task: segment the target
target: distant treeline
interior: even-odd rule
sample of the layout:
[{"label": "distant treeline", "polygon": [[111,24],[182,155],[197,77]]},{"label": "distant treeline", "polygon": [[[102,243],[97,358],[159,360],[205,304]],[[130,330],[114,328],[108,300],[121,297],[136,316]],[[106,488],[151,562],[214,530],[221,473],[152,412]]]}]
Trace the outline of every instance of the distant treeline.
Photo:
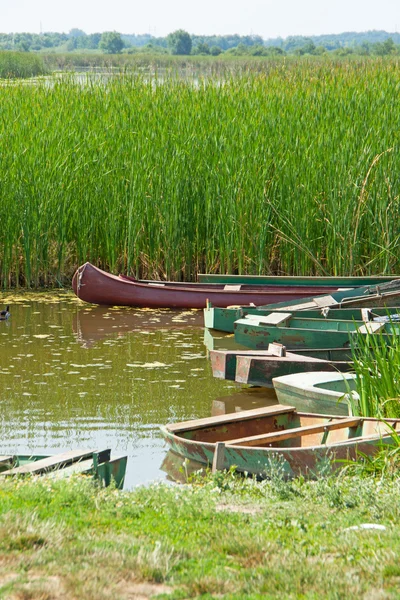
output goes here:
[{"label": "distant treeline", "polygon": [[264,40],[261,36],[255,35],[244,36],[236,35],[221,35],[207,36],[191,35],[181,29],[164,37],[156,37],[149,34],[122,34],[115,32],[110,32],[87,34],[79,29],[73,29],[68,33],[47,32],[40,34],[26,33],[0,34],[0,50],[10,50],[28,52],[44,52],[48,51],[65,52],[84,51],[91,52],[100,51],[108,53],[131,53],[148,52],[164,54],[203,55],[218,55],[224,53],[236,55],[249,55],[260,56],[292,54],[296,55],[313,54],[320,55],[328,52],[340,55],[354,54],[359,55],[374,55],[379,56],[400,54],[400,33],[389,33],[385,31],[351,32],[307,37],[301,36],[294,36]]}]

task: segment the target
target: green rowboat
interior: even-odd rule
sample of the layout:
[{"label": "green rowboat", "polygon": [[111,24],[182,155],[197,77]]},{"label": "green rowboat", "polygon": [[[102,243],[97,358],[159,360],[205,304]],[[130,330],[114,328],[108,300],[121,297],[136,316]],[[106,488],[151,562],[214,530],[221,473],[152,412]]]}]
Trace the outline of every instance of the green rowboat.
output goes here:
[{"label": "green rowboat", "polygon": [[350,336],[357,334],[370,334],[375,333],[381,335],[386,342],[393,333],[400,333],[400,324],[393,323],[312,319],[304,319],[297,317],[292,317],[291,313],[277,312],[264,317],[256,317],[252,315],[236,321],[234,327],[234,336],[237,343],[251,349],[267,349],[270,343],[278,343],[284,345],[288,350],[304,348],[350,348]]},{"label": "green rowboat", "polygon": [[273,383],[278,400],[282,404],[286,404],[290,402],[298,410],[302,411],[336,415],[350,415],[348,398],[349,392],[357,399],[356,386],[356,375],[353,373],[335,373],[322,371],[320,372],[308,372],[292,375],[292,374],[274,378]]},{"label": "green rowboat", "polygon": [[117,488],[123,488],[127,462],[127,456],[111,457],[111,451],[107,449],[102,451],[84,450],[75,450],[53,455],[8,455],[0,456],[0,476],[27,476],[32,475],[62,478],[77,474],[90,475],[104,486],[108,486],[113,480]]},{"label": "green rowboat", "polygon": [[339,468],[340,464],[333,459],[356,459],[359,452],[370,455],[378,449],[382,442],[391,442],[389,423],[395,430],[400,430],[400,420],[391,419],[385,422],[370,418],[331,416],[297,412],[294,407],[278,405],[270,407],[173,424],[161,427],[162,434],[170,449],[184,458],[197,461],[205,466],[212,466],[213,471],[229,469],[234,466],[239,472],[260,477],[269,477],[272,470],[278,463],[286,477],[301,475],[311,478],[315,477],[330,464],[332,470]]},{"label": "green rowboat", "polygon": [[[234,333],[234,322],[249,315],[262,316],[266,316],[277,310],[275,308],[246,306],[220,308],[209,305],[204,310],[204,324],[206,328],[226,333]],[[382,316],[399,313],[400,309],[396,306],[366,309],[356,307],[346,308],[329,308],[329,307],[307,310],[295,310],[285,311],[291,313],[295,317],[324,319],[345,320],[363,320],[363,311],[367,310],[371,310],[372,316]]]},{"label": "green rowboat", "polygon": [[241,285],[241,284],[264,285],[306,286],[315,287],[357,287],[373,285],[380,285],[389,281],[400,278],[400,275],[378,276],[345,276],[341,277],[329,276],[285,276],[251,275],[206,274],[199,273],[198,276],[198,282],[203,283],[212,284],[210,283]]}]

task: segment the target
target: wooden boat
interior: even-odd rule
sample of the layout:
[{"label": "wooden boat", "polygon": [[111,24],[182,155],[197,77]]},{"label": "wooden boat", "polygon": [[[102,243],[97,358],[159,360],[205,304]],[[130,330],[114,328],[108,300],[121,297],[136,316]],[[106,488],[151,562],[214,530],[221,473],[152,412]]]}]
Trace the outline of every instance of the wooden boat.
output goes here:
[{"label": "wooden boat", "polygon": [[268,349],[264,350],[210,350],[209,356],[214,377],[238,382],[256,386],[272,387],[272,377],[309,370],[334,370],[345,371],[350,369],[351,350],[342,348],[324,349],[302,349],[289,352],[281,345],[281,351],[277,351],[276,344],[269,344]]},{"label": "wooden boat", "polygon": [[277,459],[287,478],[302,474],[306,477],[316,477],[323,466],[326,470],[327,459],[333,470],[341,465],[333,459],[356,459],[359,451],[369,455],[374,453],[382,442],[391,442],[389,424],[398,432],[400,428],[400,420],[391,419],[385,422],[370,418],[334,416],[297,412],[294,407],[278,405],[271,407],[166,425],[161,428],[163,437],[172,451],[184,457],[201,463],[206,466],[212,466],[213,470],[225,470],[235,466],[239,472],[266,478]]},{"label": "wooden boat", "polygon": [[269,310],[295,311],[302,310],[324,310],[336,308],[361,308],[396,307],[400,305],[400,280],[396,279],[379,285],[373,285],[349,289],[341,289],[322,296],[311,296],[308,298],[304,298],[298,302],[295,300],[290,300],[278,303],[271,304],[265,307]]},{"label": "wooden boat", "polygon": [[256,317],[252,315],[236,321],[234,326],[235,330],[234,336],[237,343],[252,349],[266,349],[271,342],[279,343],[285,346],[289,350],[304,348],[350,348],[350,337],[359,334],[380,334],[386,342],[392,333],[400,333],[400,324],[380,322],[349,321],[312,319],[302,319],[298,317],[292,317],[291,313],[277,312],[264,317]]},{"label": "wooden boat", "polygon": [[123,488],[127,462],[127,456],[111,457],[111,451],[107,449],[102,451],[84,450],[75,450],[53,455],[10,455],[0,456],[0,476],[12,476],[45,475],[51,477],[66,477],[76,474],[83,474],[90,475],[99,481],[104,486],[108,486],[113,480],[117,488]]},{"label": "wooden boat", "polygon": [[[273,312],[277,312],[277,309],[266,306],[232,306],[224,308],[214,307],[209,302],[204,311],[204,326],[212,330],[228,333],[234,333],[234,322],[249,315],[262,316],[267,316]],[[351,307],[345,308],[331,308],[327,307],[304,310],[294,310],[286,308],[284,312],[290,312],[294,317],[342,320],[365,320],[363,316],[363,312],[370,311],[368,320],[373,320],[377,317],[381,316],[394,315],[399,313],[399,307],[395,306],[386,306],[374,308]]]},{"label": "wooden boat", "polygon": [[289,403],[302,411],[323,413],[335,415],[350,415],[348,398],[349,394],[353,394],[357,399],[356,388],[356,375],[353,373],[335,373],[324,371],[320,372],[308,372],[293,374],[273,378],[273,383],[278,400],[281,404],[285,404]]},{"label": "wooden boat", "polygon": [[[162,308],[204,308],[208,299],[215,306],[225,307],[234,304],[248,304],[252,303],[256,305],[290,301],[298,301],[302,298],[310,296],[310,288],[306,286],[289,286],[279,285],[271,286],[210,284],[149,281],[136,280],[135,278],[121,275],[117,276],[107,273],[87,262],[78,268],[73,277],[72,286],[75,293],[80,299],[94,304]],[[327,287],[316,287],[312,289],[317,294],[323,294]],[[330,291],[337,290],[334,286]]]},{"label": "wooden boat", "polygon": [[[283,356],[267,356],[263,357],[239,355],[237,359],[235,381],[240,383],[257,386],[273,387],[273,378],[293,374],[296,376],[305,372],[311,372],[328,371],[336,373],[342,373],[351,370],[352,366],[352,362],[349,356],[343,360],[330,360],[322,358],[318,358],[318,350],[314,350],[313,356],[288,352]],[[345,354],[342,349],[335,349],[339,355]],[[322,350],[321,355],[326,355],[326,350]],[[288,401],[280,403],[288,404]]]},{"label": "wooden boat", "polygon": [[400,278],[400,275],[378,276],[294,276],[255,275],[210,274],[205,274],[199,273],[198,278],[199,282],[207,284],[216,283],[230,284],[281,285],[289,286],[290,285],[300,286],[306,285],[312,287],[335,287],[340,288],[345,287],[349,288],[374,285],[380,285],[389,281]]}]

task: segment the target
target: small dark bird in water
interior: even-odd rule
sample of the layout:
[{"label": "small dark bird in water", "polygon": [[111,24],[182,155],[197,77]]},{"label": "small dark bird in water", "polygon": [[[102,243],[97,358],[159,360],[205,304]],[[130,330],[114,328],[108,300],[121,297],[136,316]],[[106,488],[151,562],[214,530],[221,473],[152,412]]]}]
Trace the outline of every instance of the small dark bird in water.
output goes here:
[{"label": "small dark bird in water", "polygon": [[0,312],[0,320],[5,320],[9,318],[11,316],[9,310],[9,306],[7,306],[6,309]]}]

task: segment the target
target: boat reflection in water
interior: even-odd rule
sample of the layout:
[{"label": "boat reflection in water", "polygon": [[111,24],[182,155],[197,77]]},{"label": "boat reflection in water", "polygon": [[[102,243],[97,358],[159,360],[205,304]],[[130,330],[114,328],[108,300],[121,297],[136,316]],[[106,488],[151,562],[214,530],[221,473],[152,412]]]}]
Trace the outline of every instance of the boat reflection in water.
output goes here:
[{"label": "boat reflection in water", "polygon": [[74,334],[83,347],[89,348],[97,342],[111,335],[124,336],[129,332],[163,328],[180,329],[188,327],[203,327],[203,311],[195,310],[151,309],[134,309],[127,307],[108,307],[95,305],[83,308],[77,311],[73,317],[72,324]]},{"label": "boat reflection in water", "polygon": [[[266,407],[278,404],[278,401],[274,389],[266,388],[244,388],[240,391],[231,395],[220,397],[212,401],[211,416],[215,416],[247,410]],[[206,473],[205,465],[199,462],[187,459],[176,453],[168,449],[160,468],[167,476],[167,480],[177,483],[187,483],[194,474]]]}]

